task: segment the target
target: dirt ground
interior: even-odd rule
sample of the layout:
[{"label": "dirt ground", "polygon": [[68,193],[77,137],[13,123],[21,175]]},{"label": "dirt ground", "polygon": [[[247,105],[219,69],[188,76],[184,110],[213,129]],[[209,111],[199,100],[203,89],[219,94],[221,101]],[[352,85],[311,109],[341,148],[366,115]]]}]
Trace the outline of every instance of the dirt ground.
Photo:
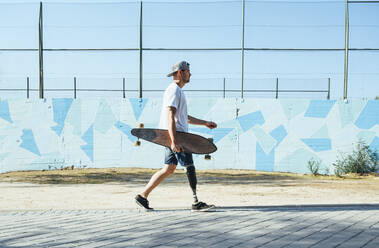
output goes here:
[{"label": "dirt ground", "polygon": [[[379,174],[363,176],[351,175],[340,178],[329,176],[316,176],[285,173],[277,173],[259,172],[251,170],[199,170],[198,175],[198,195],[200,200],[219,206],[260,206],[318,204],[379,204]],[[58,210],[91,209],[135,209],[134,196],[141,191],[156,170],[150,169],[128,168],[109,168],[107,169],[85,169],[42,171],[14,172],[0,174],[0,210],[41,210],[54,209]],[[151,206],[158,209],[175,209],[190,208],[192,196],[184,170],[178,170],[154,190],[149,198]]]}]

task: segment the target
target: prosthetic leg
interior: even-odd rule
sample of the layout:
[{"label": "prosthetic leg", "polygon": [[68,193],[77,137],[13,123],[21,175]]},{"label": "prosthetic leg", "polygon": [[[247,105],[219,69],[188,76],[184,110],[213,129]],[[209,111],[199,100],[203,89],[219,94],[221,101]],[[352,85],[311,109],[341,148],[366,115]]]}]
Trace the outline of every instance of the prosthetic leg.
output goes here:
[{"label": "prosthetic leg", "polygon": [[191,211],[207,211],[215,207],[214,205],[209,205],[203,202],[198,201],[197,195],[196,192],[196,188],[197,182],[196,173],[194,165],[191,165],[185,168],[189,183],[193,193],[194,203],[193,202]]},{"label": "prosthetic leg", "polygon": [[194,203],[197,203],[198,201],[197,195],[196,192],[196,187],[197,183],[196,172],[194,165],[191,165],[185,168],[185,169],[188,180],[193,193]]}]

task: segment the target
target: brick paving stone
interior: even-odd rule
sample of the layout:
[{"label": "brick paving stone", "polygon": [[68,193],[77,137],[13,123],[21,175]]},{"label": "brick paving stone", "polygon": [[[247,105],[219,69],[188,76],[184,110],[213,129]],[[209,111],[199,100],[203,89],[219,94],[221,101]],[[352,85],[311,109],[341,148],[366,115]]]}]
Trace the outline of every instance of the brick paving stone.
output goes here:
[{"label": "brick paving stone", "polygon": [[[266,223],[267,225],[263,228],[256,229],[246,228],[245,232],[239,232],[238,231],[239,235],[234,235],[235,239],[227,242],[231,245],[229,246],[234,246],[245,243],[249,241],[255,239],[254,243],[258,243],[256,239],[262,239],[267,241],[268,243],[280,238],[288,232],[287,229],[293,226],[298,226],[299,224],[297,220],[302,214],[289,214],[286,219],[282,219],[286,222],[282,223],[273,221]],[[267,236],[270,236],[270,239],[267,240]],[[304,225],[301,222],[300,225]],[[313,216],[308,216],[311,218]],[[259,245],[264,245],[264,243]]]},{"label": "brick paving stone", "polygon": [[369,217],[372,216],[367,213],[360,213],[359,218],[355,218],[356,214],[351,217],[333,225],[333,229],[329,237],[316,244],[311,247],[318,248],[337,247],[342,245],[346,242],[347,244],[349,240],[350,239],[359,234],[362,230],[362,229],[356,227],[357,223],[362,223],[370,222],[370,221]]},{"label": "brick paving stone", "polygon": [[[343,243],[343,244],[337,247],[350,248],[363,247],[370,242],[375,239],[375,235],[374,234],[370,234],[363,232],[361,233],[352,239]],[[377,247],[379,247],[378,245]]]},{"label": "brick paving stone", "polygon": [[311,247],[316,245],[324,240],[329,238],[335,231],[335,226],[343,221],[348,218],[351,218],[354,214],[353,212],[333,211],[334,215],[330,216],[322,221],[318,227],[312,232],[308,232],[303,234],[303,236],[297,236],[295,241],[287,245],[284,244],[284,247]]},{"label": "brick paving stone", "polygon": [[85,248],[106,247],[116,248],[121,247],[211,247],[223,248],[232,247],[295,247],[354,247],[379,248],[379,205],[364,206],[338,206],[330,207],[324,206],[294,207],[238,208],[220,208],[213,212],[205,213],[192,213],[187,210],[181,210],[145,212],[126,210],[97,210],[53,211],[19,211],[0,212],[0,247],[81,247]]},{"label": "brick paving stone", "polygon": [[[295,222],[293,225],[288,228],[285,228],[279,231],[280,235],[267,244],[272,248],[291,247],[293,243],[302,238],[309,236],[314,233],[324,228],[329,224],[325,221],[325,217],[334,217],[337,213],[330,212],[323,214],[322,218],[317,218],[317,215],[309,216],[310,221],[305,219],[302,221]],[[315,213],[318,214],[320,213]]]},{"label": "brick paving stone", "polygon": [[379,236],[377,236],[377,237],[369,242],[362,247],[364,248],[378,248],[379,246]]}]

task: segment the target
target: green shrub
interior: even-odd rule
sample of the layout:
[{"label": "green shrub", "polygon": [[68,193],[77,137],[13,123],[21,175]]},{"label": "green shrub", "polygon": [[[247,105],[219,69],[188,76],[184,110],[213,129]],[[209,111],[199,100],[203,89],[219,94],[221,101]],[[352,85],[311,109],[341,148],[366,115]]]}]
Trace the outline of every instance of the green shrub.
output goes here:
[{"label": "green shrub", "polygon": [[329,167],[327,167],[323,170],[325,170],[325,174],[324,172],[325,175],[330,175],[330,171]]},{"label": "green shrub", "polygon": [[320,160],[317,160],[313,158],[311,158],[308,162],[308,168],[314,176],[320,175],[319,174],[319,173],[321,162]]},{"label": "green shrub", "polygon": [[335,163],[333,163],[335,169],[334,170],[336,176],[341,176],[348,173],[356,173],[361,175],[377,171],[378,157],[377,152],[370,149],[368,145],[366,145],[364,141],[360,140],[351,154],[345,154],[341,153],[340,156]]}]

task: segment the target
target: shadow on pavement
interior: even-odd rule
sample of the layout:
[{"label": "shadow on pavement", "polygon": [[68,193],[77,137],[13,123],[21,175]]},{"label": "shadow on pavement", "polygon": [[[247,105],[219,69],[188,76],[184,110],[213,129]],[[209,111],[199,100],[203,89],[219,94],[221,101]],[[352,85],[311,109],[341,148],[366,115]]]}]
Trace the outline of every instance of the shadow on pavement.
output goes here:
[{"label": "shadow on pavement", "polygon": [[345,210],[355,211],[379,210],[379,204],[311,204],[307,205],[288,205],[266,206],[220,206],[216,208],[216,211],[309,211],[313,212],[318,211],[347,211]]}]

